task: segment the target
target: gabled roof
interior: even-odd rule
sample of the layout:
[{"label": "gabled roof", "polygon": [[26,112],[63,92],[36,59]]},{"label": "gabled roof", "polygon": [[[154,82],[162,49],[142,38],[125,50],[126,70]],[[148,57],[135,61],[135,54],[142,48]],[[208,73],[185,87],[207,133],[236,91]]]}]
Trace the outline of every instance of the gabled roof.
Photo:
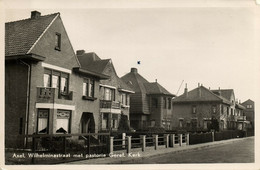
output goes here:
[{"label": "gabled roof", "polygon": [[243,110],[247,108],[241,104],[237,103],[236,104],[236,108],[243,109]]},{"label": "gabled roof", "polygon": [[161,94],[173,96],[176,96],[174,95],[169,92],[163,87],[158,83],[156,82],[152,83],[144,83],[145,89],[146,87],[147,94]]},{"label": "gabled roof", "polygon": [[122,77],[120,78],[125,82],[126,82],[128,86],[132,88],[135,92],[141,92],[146,93],[146,89],[144,85],[145,83],[149,83],[148,81],[139,74],[136,72],[132,72],[132,71],[128,73]]},{"label": "gabled roof", "polygon": [[[229,101],[231,101],[232,94],[234,94],[234,90],[232,89],[221,89],[219,90],[211,90],[212,92],[219,95],[223,97]],[[220,95],[219,93],[220,91]]]},{"label": "gabled roof", "polygon": [[200,86],[196,88],[188,92],[187,91],[187,96],[185,93],[173,99],[173,103],[188,102],[223,102],[227,104],[230,104],[230,102],[224,98],[219,96],[215,94],[211,91],[203,86]]},{"label": "gabled roof", "polygon": [[[81,69],[85,70],[102,75],[105,75],[105,76],[110,77],[110,75],[107,75],[105,74],[105,70],[109,63],[111,63],[111,59],[106,59],[102,60],[97,54],[93,52],[87,53],[86,54],[84,50],[78,50],[77,53],[77,57],[80,63],[81,67]],[[129,92],[133,92],[131,88],[127,86],[127,84],[118,77],[116,73],[116,81],[118,84],[119,91],[120,90],[125,90]],[[115,72],[115,69],[113,68],[114,72]],[[113,66],[112,64],[112,68]]]},{"label": "gabled roof", "polygon": [[77,54],[77,57],[80,63],[82,69],[90,70],[90,71],[102,74],[107,65],[110,61],[110,59],[102,60],[94,53],[93,52],[91,53],[86,53],[80,54],[82,55]]},{"label": "gabled roof", "polygon": [[74,68],[74,70],[83,74],[87,74],[88,75],[97,77],[101,79],[108,79],[110,76],[103,74],[103,72],[109,61],[110,60],[102,60],[94,53],[85,53],[85,51],[84,50],[81,50],[77,51],[77,57],[80,64],[80,67],[78,68]]},{"label": "gabled roof", "polygon": [[33,46],[45,31],[48,27],[59,14],[60,13],[56,13],[52,14],[43,16],[40,16],[34,19],[30,18],[22,20],[11,22],[6,23],[5,26],[5,56],[11,56],[24,55],[28,53]]},{"label": "gabled roof", "polygon": [[249,103],[253,103],[254,105],[254,101],[250,99],[249,99],[245,101],[241,104],[245,106]]}]

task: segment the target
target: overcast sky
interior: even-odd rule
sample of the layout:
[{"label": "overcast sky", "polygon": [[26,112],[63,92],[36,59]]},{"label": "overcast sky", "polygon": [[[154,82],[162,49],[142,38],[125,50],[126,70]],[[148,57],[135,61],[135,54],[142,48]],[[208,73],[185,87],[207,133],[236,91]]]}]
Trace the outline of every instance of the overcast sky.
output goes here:
[{"label": "overcast sky", "polygon": [[[12,21],[30,17],[30,11],[37,10],[44,15],[57,12],[60,12],[64,24],[75,51],[83,48],[87,52],[94,52],[103,59],[111,58],[117,72],[120,77],[129,72],[131,67],[136,67],[141,75],[149,81],[154,82],[156,78],[159,83],[172,93],[176,94],[181,82],[184,80],[178,95],[182,94],[187,82],[189,91],[196,88],[200,82],[206,87],[213,89],[221,88],[224,89],[231,88],[235,90],[235,97],[243,101],[250,99],[255,100],[259,91],[258,89],[259,58],[259,19],[257,19],[259,8],[255,5],[254,1],[246,1],[242,0],[232,1],[238,3],[223,3],[223,1],[201,1],[197,0],[189,1],[162,1],[139,1],[135,0],[131,1],[105,1],[101,5],[100,1],[75,1],[78,3],[72,3],[68,1],[44,1],[44,3],[37,1],[26,1],[22,4],[17,4],[18,1],[6,2],[5,7],[5,22]],[[138,60],[142,63],[140,65],[136,64]]]}]

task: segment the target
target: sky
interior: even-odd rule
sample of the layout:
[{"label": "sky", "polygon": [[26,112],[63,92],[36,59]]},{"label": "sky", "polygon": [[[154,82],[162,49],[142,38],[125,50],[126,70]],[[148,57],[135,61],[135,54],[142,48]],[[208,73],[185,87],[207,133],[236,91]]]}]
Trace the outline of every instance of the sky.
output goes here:
[{"label": "sky", "polygon": [[[260,61],[259,42],[259,8],[254,1],[247,0],[233,0],[237,3],[225,3],[221,0],[217,1],[198,0],[188,1],[172,0],[116,1],[112,0],[104,1],[79,1],[52,1],[48,0],[44,1],[25,1],[22,4],[15,0],[11,2],[7,1],[4,2],[4,18],[5,22],[13,21],[30,17],[30,11],[37,10],[43,15],[59,12],[73,47],[75,51],[83,49],[87,52],[95,52],[100,58],[104,59],[111,58],[117,72],[120,77],[128,73],[132,67],[136,67],[139,73],[150,82],[155,82],[155,79],[170,92],[174,94],[181,95],[184,91],[186,82],[189,90],[196,88],[199,83],[208,88],[215,89],[234,89],[236,98],[242,102],[248,99],[256,100],[259,93],[259,65]],[[140,64],[136,63],[140,60]]]}]

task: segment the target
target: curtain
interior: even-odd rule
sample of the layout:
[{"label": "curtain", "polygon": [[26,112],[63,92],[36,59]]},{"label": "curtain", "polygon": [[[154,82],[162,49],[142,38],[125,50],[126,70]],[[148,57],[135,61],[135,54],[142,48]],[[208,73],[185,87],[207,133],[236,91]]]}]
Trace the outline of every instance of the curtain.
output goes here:
[{"label": "curtain", "polygon": [[[39,118],[38,121],[38,132],[43,133],[47,133],[47,127],[48,119],[46,118]],[[40,132],[41,131],[43,132]]]},{"label": "curtain", "polygon": [[66,132],[67,133],[68,133],[69,127],[69,119],[63,118],[57,118],[56,123],[56,130],[60,130],[61,128],[65,130]]},{"label": "curtain", "polygon": [[50,75],[48,74],[44,74],[44,87],[50,87]]}]

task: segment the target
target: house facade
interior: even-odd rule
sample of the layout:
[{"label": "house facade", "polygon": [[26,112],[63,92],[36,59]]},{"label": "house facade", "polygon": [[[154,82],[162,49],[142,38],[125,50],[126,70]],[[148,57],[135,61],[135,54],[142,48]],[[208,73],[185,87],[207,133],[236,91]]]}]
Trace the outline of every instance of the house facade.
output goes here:
[{"label": "house facade", "polygon": [[98,132],[99,128],[99,95],[100,81],[111,78],[109,76],[91,71],[81,66],[75,54],[63,24],[59,13],[41,16],[41,12],[33,11],[30,18],[18,21],[10,22],[5,24],[5,87],[5,137],[6,147],[21,147],[31,140],[30,138],[19,138],[18,135],[38,134],[75,133],[94,132]]},{"label": "house facade", "polygon": [[245,107],[238,102],[238,100],[236,100],[234,90],[232,89],[220,89],[220,88],[216,90],[212,90],[213,93],[229,101],[230,102],[230,106],[231,107],[227,108],[227,129],[232,130],[238,129],[241,130],[246,128],[246,118],[243,114]]},{"label": "house facade", "polygon": [[150,83],[138,73],[138,69],[132,67],[130,72],[122,77],[122,80],[131,88],[136,92],[130,95],[130,122],[131,126],[135,129],[140,130],[144,129],[148,127],[162,127],[166,129],[170,129],[171,120],[172,112],[172,98],[176,95],[174,95],[169,92],[157,82]]},{"label": "house facade", "polygon": [[95,53],[87,53],[83,50],[77,50],[77,56],[82,67],[86,68],[94,72],[101,74],[108,75],[110,79],[100,80],[98,88],[99,91],[98,98],[100,104],[99,107],[99,131],[117,131],[119,127],[119,123],[123,115],[127,121],[128,127],[130,128],[129,120],[130,100],[130,94],[133,94],[134,92],[128,85],[119,78],[114,67],[111,59],[107,59],[103,60],[98,57]]},{"label": "house facade", "polygon": [[216,95],[208,89],[203,86],[198,85],[198,87],[188,92],[187,85],[183,94],[173,99],[173,118],[172,129],[175,130],[203,131],[209,130],[211,127],[212,119],[217,120],[219,129],[227,129],[227,112],[230,108],[230,102]]},{"label": "house facade", "polygon": [[[235,102],[235,98],[234,91],[231,89],[224,90],[220,89],[216,90],[212,90],[208,89],[201,85],[198,86],[198,87],[188,92],[187,85],[183,94],[177,97],[173,101],[173,122],[172,126],[174,130],[202,131],[207,131],[213,128],[216,130],[224,130],[242,128],[243,124],[240,123],[244,121],[242,116],[243,110],[243,106]],[[214,121],[217,125],[213,125]]]},{"label": "house facade", "polygon": [[246,116],[246,120],[249,121],[249,128],[254,128],[255,126],[255,119],[254,121],[255,117],[254,119],[255,115],[255,104],[253,100],[249,99],[242,103],[242,104],[245,108],[244,112],[244,116]]}]

